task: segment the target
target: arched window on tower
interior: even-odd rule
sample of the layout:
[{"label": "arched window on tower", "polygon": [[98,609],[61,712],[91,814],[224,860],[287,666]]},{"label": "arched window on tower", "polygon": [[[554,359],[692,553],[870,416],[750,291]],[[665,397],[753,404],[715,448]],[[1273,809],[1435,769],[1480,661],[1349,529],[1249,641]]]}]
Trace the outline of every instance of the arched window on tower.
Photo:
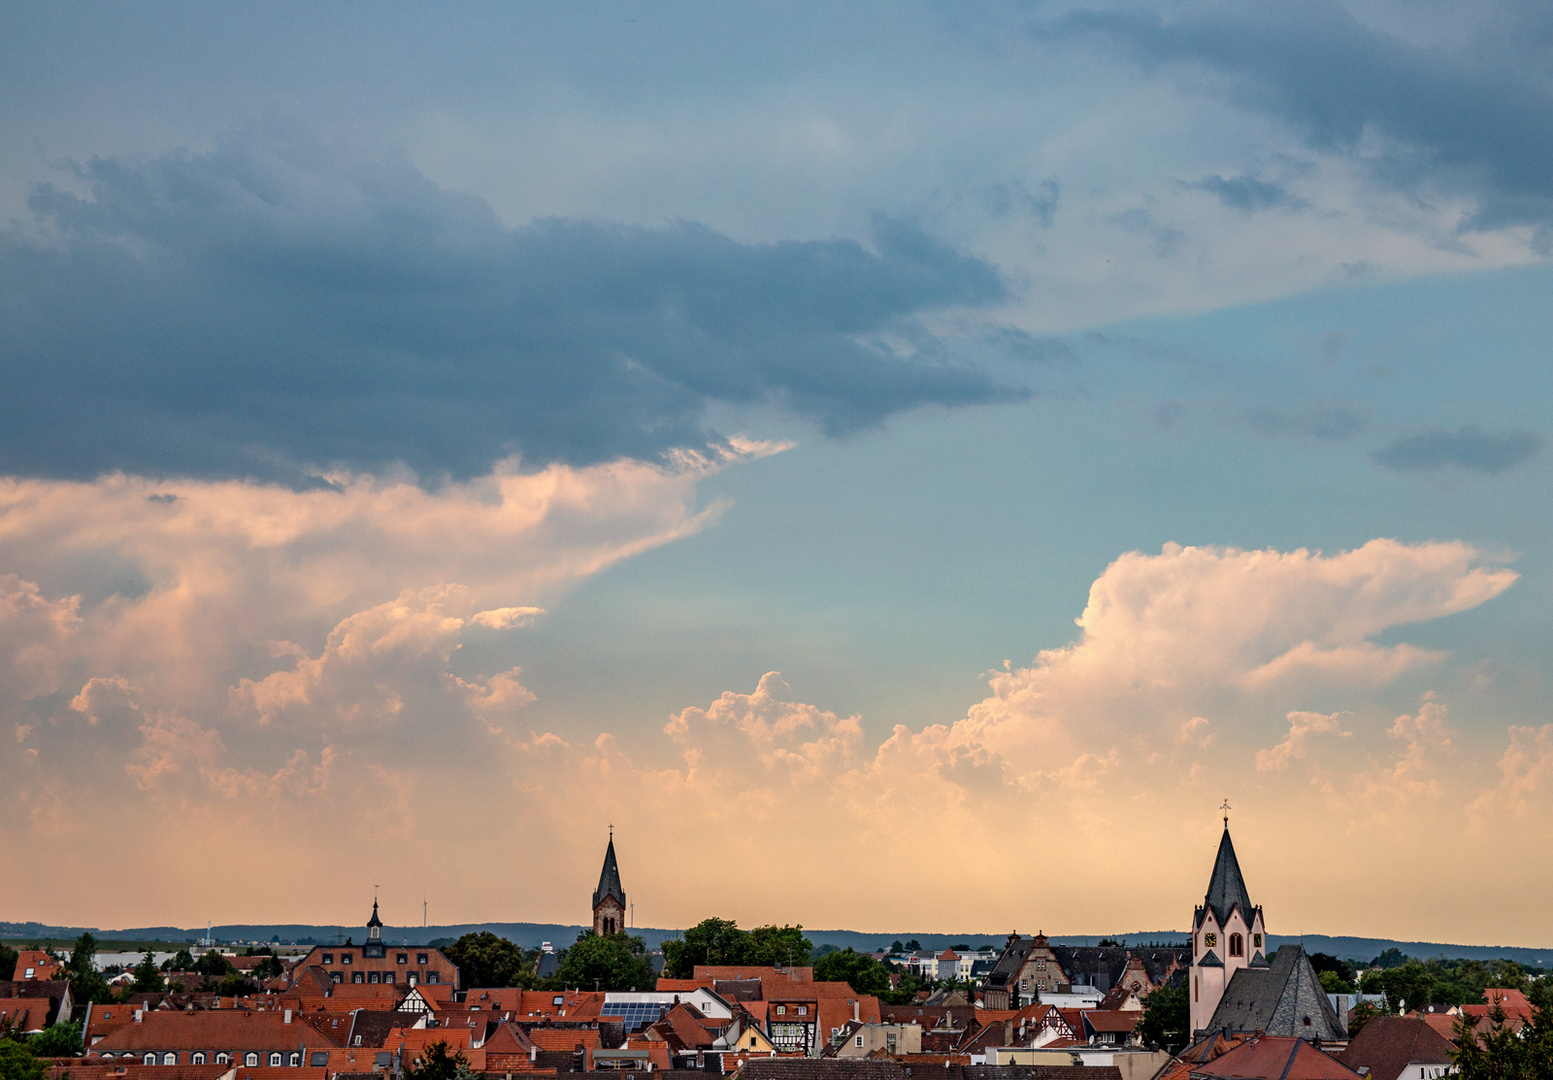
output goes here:
[{"label": "arched window on tower", "polygon": [[1237,933],[1232,933],[1229,937],[1228,950],[1230,957],[1244,957],[1244,940],[1243,935]]}]

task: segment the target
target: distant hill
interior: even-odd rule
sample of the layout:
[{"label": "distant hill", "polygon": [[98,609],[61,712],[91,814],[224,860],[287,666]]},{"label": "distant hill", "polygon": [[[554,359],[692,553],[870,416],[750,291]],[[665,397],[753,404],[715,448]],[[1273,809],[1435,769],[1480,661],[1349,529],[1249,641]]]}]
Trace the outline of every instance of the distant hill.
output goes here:
[{"label": "distant hill", "polygon": [[[1530,966],[1553,968],[1553,949],[1506,946],[1477,946],[1361,937],[1308,934],[1301,936],[1268,935],[1270,948],[1286,943],[1303,943],[1307,950],[1366,962],[1393,946],[1416,958],[1511,959]],[[487,930],[530,949],[547,940],[560,949],[575,941],[583,925],[502,922],[414,927],[384,927],[383,936],[389,942],[415,945]],[[925,949],[941,950],[959,945],[1001,947],[1008,934],[1001,932],[931,933],[864,933],[855,931],[805,929],[805,934],[814,944],[869,951],[915,940]],[[19,941],[73,938],[88,930],[102,941],[136,941],[193,942],[205,937],[204,927],[190,929],[166,926],[115,929],[51,926],[39,922],[0,922],[0,939]],[[277,937],[282,943],[329,944],[351,937],[359,941],[366,933],[362,926],[347,927],[292,924],[238,924],[215,926],[211,932],[219,942],[269,942]],[[1113,939],[1138,947],[1184,943],[1190,938],[1185,930],[1160,930],[1108,935]],[[640,927],[629,929],[653,947],[678,936],[679,930]],[[1100,936],[1049,935],[1053,944],[1096,945]]]}]

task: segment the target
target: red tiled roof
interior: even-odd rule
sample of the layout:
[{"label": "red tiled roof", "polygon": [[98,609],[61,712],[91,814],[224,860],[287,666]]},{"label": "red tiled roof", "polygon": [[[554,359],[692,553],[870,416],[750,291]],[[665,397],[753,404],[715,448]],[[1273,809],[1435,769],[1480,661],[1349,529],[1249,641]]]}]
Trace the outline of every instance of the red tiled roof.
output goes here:
[{"label": "red tiled roof", "polygon": [[[51,956],[46,950],[18,950],[14,979],[19,980],[35,979],[40,980],[54,979],[63,968],[64,964]],[[30,968],[32,973],[26,974]]]},{"label": "red tiled roof", "polygon": [[49,1006],[47,999],[28,998],[0,999],[0,1027],[12,1027],[23,1032],[41,1029],[44,1025]]},{"label": "red tiled roof", "polygon": [[1456,1050],[1456,1045],[1422,1017],[1376,1016],[1368,1021],[1338,1058],[1354,1070],[1367,1069],[1370,1080],[1396,1080],[1410,1063],[1450,1065]]},{"label": "red tiled roof", "polygon": [[283,1012],[222,1009],[198,1011],[152,1011],[143,1013],[141,1022],[132,1022],[107,1035],[89,1048],[90,1054],[156,1051],[289,1051],[314,1047],[325,1049],[334,1044],[310,1025],[294,1018],[288,1024]]},{"label": "red tiled roof", "polygon": [[1227,1050],[1208,1063],[1194,1067],[1189,1072],[1193,1078],[1233,1078],[1237,1080],[1360,1080],[1360,1074],[1333,1056],[1318,1049],[1308,1041],[1297,1037],[1269,1036],[1254,1036]]},{"label": "red tiled roof", "polygon": [[1083,1014],[1085,1024],[1096,1033],[1130,1033],[1135,1030],[1143,1015],[1140,1011],[1102,1010],[1086,1010]]}]

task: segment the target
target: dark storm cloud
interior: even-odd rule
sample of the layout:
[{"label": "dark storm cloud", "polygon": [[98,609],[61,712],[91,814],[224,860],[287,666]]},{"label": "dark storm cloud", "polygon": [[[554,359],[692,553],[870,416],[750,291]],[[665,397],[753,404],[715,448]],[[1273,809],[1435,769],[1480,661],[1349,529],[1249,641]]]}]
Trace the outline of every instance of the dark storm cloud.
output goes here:
[{"label": "dark storm cloud", "polygon": [[1541,440],[1529,432],[1512,431],[1496,434],[1483,431],[1472,425],[1466,425],[1454,431],[1436,430],[1396,440],[1373,452],[1371,456],[1380,465],[1398,472],[1432,471],[1451,465],[1492,474],[1503,471],[1530,457],[1541,448]]},{"label": "dark storm cloud", "polygon": [[642,457],[716,438],[701,421],[709,402],[774,402],[840,436],[923,404],[966,405],[1025,395],[953,356],[919,321],[934,309],[993,306],[1008,292],[992,265],[954,250],[907,222],[881,216],[873,222],[873,252],[849,239],[745,245],[693,221],[652,228],[558,219],[508,231],[482,200],[442,190],[409,165],[362,161],[293,135],[249,131],[207,153],[93,161],[79,173],[89,197],[40,188],[31,201],[45,236],[0,236],[1,358],[10,377],[0,404],[0,472],[84,478],[109,470],[298,480],[319,467],[374,468],[400,461],[426,477],[476,475],[513,450],[532,463]]},{"label": "dark storm cloud", "polygon": [[1473,225],[1488,227],[1515,221],[1540,221],[1553,216],[1553,95],[1546,56],[1535,48],[1536,35],[1521,24],[1534,15],[1493,22],[1498,38],[1481,37],[1452,52],[1417,46],[1362,24],[1336,5],[1316,2],[1192,6],[1170,19],[1135,7],[1077,12],[1041,25],[1038,33],[1049,38],[1102,40],[1147,69],[1173,64],[1192,64],[1227,77],[1230,95],[1238,104],[1276,116],[1296,127],[1313,146],[1355,152],[1367,131],[1379,135],[1363,156],[1389,181],[1406,186],[1427,178],[1452,189],[1473,191],[1483,202]]}]

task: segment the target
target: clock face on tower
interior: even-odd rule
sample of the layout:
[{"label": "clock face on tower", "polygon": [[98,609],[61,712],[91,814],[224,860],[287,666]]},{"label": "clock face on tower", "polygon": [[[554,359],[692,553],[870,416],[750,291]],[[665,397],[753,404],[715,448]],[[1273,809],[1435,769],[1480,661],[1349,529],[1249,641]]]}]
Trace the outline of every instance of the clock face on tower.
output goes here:
[{"label": "clock face on tower", "polygon": [[1217,946],[1217,937],[1216,933],[1206,933],[1204,936],[1204,948],[1212,948]]}]

